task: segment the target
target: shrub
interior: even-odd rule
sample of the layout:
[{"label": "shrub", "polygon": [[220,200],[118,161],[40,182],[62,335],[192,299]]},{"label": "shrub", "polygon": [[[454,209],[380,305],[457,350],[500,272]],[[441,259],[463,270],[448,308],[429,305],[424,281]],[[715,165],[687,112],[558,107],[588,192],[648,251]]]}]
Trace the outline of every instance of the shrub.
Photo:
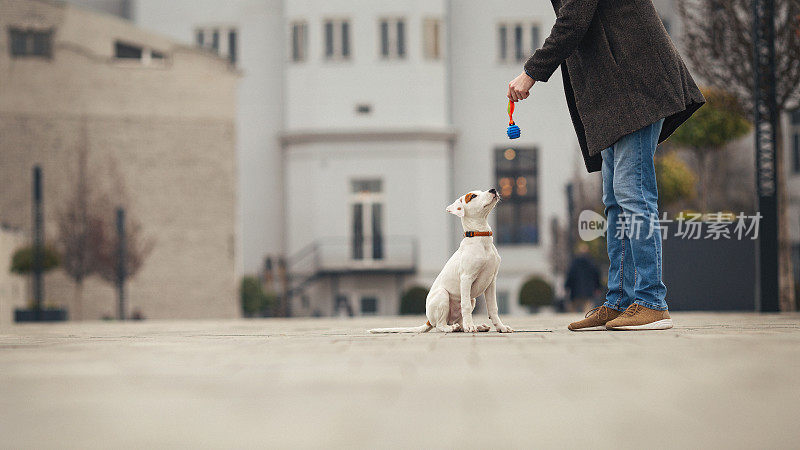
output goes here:
[{"label": "shrub", "polygon": [[[31,245],[19,249],[12,254],[11,268],[11,272],[22,275],[34,272],[34,247]],[[47,246],[43,246],[43,252],[42,271],[46,272],[60,266],[60,254],[53,247]]]},{"label": "shrub", "polygon": [[527,280],[520,291],[519,301],[521,305],[533,308],[552,305],[554,294],[553,289],[549,283],[540,277],[534,276]]},{"label": "shrub", "polygon": [[240,294],[241,306],[245,317],[249,317],[270,316],[273,308],[276,302],[276,298],[274,294],[264,292],[264,291],[258,278],[254,276],[246,276],[242,278],[240,289]]},{"label": "shrub", "polygon": [[412,315],[425,314],[426,312],[425,308],[427,296],[429,291],[422,287],[417,286],[409,289],[404,293],[401,299],[400,310],[400,315]]}]

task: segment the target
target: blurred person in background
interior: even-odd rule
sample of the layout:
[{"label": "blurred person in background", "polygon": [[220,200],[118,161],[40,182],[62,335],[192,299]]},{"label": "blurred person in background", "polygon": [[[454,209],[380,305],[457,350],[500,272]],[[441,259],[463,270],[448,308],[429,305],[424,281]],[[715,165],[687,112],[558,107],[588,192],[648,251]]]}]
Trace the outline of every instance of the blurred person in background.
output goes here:
[{"label": "blurred person in background", "polygon": [[565,289],[569,290],[570,301],[566,306],[567,311],[572,312],[589,310],[594,307],[597,296],[601,287],[599,269],[590,256],[588,244],[584,243],[580,243],[577,248],[577,253],[570,265],[564,285]]},{"label": "blurred person in background", "polygon": [[[509,83],[507,97],[515,102],[525,99],[536,81],[546,82],[560,65],[566,98],[586,167],[589,172],[602,171],[603,199],[608,224],[607,249],[610,261],[607,292],[604,304],[588,313],[585,319],[568,325],[572,331],[587,329],[648,330],[667,329],[673,327],[666,301],[666,287],[662,280],[661,235],[657,220],[658,216],[654,156],[657,145],[666,139],[702,105],[705,101],[667,33],[651,0],[551,0],[557,17],[549,36],[525,64],[523,72]],[[638,219],[641,227],[621,227]]]}]

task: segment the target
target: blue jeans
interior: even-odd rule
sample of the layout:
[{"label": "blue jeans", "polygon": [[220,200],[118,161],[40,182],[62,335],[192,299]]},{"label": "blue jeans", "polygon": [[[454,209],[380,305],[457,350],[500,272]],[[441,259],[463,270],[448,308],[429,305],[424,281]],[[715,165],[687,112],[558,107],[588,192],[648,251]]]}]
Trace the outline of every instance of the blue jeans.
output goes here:
[{"label": "blue jeans", "polygon": [[607,249],[610,262],[605,306],[617,310],[624,310],[633,303],[657,310],[666,310],[666,287],[662,281],[662,250],[661,231],[658,220],[657,191],[654,162],[654,156],[664,119],[623,137],[612,146],[602,151],[603,200],[608,225],[607,232]]}]

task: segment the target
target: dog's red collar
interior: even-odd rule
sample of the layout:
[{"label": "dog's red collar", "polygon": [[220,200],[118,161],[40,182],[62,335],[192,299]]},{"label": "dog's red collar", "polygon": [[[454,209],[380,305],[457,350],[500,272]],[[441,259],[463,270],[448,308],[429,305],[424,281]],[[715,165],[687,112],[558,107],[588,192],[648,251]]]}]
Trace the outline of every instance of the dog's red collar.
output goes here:
[{"label": "dog's red collar", "polygon": [[492,231],[468,231],[464,233],[465,237],[470,238],[468,237],[489,236],[493,236]]}]

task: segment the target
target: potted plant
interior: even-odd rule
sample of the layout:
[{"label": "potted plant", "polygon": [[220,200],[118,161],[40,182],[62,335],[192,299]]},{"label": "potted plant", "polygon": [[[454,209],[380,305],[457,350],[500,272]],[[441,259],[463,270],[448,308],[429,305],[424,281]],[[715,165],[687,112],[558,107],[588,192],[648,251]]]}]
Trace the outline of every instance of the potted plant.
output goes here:
[{"label": "potted plant", "polygon": [[[67,320],[67,312],[65,308],[53,307],[44,304],[39,311],[32,300],[27,308],[19,308],[15,309],[15,322],[48,321],[62,321]],[[34,271],[34,246],[28,246],[18,249],[12,256],[11,267],[10,272],[21,275],[31,275]],[[59,266],[60,262],[60,254],[53,248],[46,245],[43,249],[42,272],[45,273]]]}]

